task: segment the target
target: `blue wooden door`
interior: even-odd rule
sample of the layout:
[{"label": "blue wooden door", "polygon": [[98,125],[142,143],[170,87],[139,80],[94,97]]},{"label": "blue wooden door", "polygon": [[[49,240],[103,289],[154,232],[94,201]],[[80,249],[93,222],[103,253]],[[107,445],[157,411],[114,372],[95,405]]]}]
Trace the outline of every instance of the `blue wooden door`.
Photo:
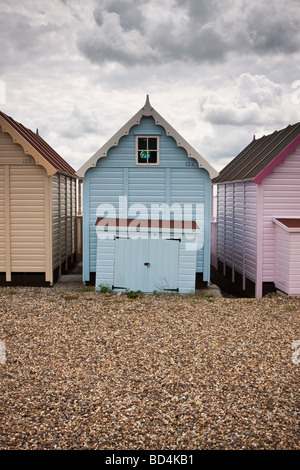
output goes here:
[{"label": "blue wooden door", "polygon": [[163,292],[174,291],[178,290],[178,270],[179,248],[179,240],[168,240],[158,239],[154,240],[148,239],[116,239],[115,250],[114,285],[114,289],[125,289],[137,291],[148,292],[158,291]]}]

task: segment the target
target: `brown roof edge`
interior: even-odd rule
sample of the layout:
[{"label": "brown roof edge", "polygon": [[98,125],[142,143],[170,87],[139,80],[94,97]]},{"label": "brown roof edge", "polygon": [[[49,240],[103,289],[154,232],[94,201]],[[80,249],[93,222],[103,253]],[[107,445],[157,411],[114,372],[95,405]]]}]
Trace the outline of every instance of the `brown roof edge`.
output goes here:
[{"label": "brown roof edge", "polygon": [[[74,169],[51,147],[39,134],[34,132],[1,111],[0,112],[0,117],[2,117],[9,126],[5,127],[4,131],[10,134],[14,134],[13,141],[20,144],[24,148],[26,142],[26,154],[30,154],[30,148],[32,149],[32,153],[37,152],[55,171],[63,173],[76,178],[76,173]],[[38,163],[42,165],[42,162]]]},{"label": "brown roof edge", "polygon": [[198,230],[199,228],[198,224],[194,221],[188,221],[166,220],[137,219],[116,218],[98,217],[95,223],[95,226],[101,226],[106,227],[110,226],[119,227],[141,227],[148,228],[171,229],[181,229],[186,230],[190,229],[194,230]]},{"label": "brown roof edge", "polygon": [[287,227],[288,228],[300,228],[300,218],[278,218],[277,216],[276,220]]}]

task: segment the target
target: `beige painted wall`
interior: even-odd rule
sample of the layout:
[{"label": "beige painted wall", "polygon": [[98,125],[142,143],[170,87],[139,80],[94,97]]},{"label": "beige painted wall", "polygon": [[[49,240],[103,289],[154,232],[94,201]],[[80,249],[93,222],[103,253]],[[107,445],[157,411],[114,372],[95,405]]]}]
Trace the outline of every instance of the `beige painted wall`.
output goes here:
[{"label": "beige painted wall", "polygon": [[[76,185],[76,179],[59,173],[49,176],[43,166],[36,164],[33,157],[24,153],[22,146],[14,142],[9,134],[3,132],[0,125],[0,273],[6,273],[6,281],[10,281],[12,272],[45,272],[45,282],[53,283],[53,271],[76,253],[77,243],[77,236],[76,217],[77,207],[76,198],[77,194]],[[68,269],[67,262],[64,267]]]},{"label": "beige painted wall", "polygon": [[46,272],[46,281],[51,281],[51,272],[50,253],[52,249],[51,234],[49,237],[51,200],[51,187],[49,183],[51,177],[47,176],[46,171],[42,166],[36,165],[33,158],[25,154],[21,146],[13,142],[11,136],[0,129],[0,240],[0,272],[6,272],[6,280],[11,281],[11,272]]},{"label": "beige painted wall", "polygon": [[76,240],[77,236],[76,227],[76,180],[67,176],[61,174],[57,174],[52,176],[52,210],[53,216],[52,220],[53,226],[53,269],[57,268],[60,264],[71,256],[76,252]]}]

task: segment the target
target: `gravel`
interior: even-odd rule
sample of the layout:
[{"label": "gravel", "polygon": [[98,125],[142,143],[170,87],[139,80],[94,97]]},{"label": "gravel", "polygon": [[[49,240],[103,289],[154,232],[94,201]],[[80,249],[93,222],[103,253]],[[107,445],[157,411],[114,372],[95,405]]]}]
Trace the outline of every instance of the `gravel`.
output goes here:
[{"label": "gravel", "polygon": [[126,294],[97,293],[87,288],[73,289],[65,288],[0,288],[0,388],[0,449],[5,450],[94,450],[221,450],[299,450],[299,362],[295,342],[300,339],[299,326],[300,298],[287,298],[274,294],[258,299],[215,298],[199,292],[195,295],[140,295],[138,299],[129,299]]}]

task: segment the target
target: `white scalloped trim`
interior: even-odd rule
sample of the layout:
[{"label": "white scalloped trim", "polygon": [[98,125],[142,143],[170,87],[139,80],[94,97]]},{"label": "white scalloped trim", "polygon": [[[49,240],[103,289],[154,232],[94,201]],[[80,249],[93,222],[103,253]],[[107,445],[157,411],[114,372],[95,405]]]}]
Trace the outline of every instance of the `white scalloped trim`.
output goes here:
[{"label": "white scalloped trim", "polygon": [[147,95],[145,105],[109,140],[77,171],[77,175],[82,178],[84,177],[86,171],[90,168],[96,166],[98,159],[106,156],[110,148],[118,145],[120,138],[129,134],[130,129],[135,125],[139,124],[143,116],[152,116],[156,124],[161,126],[166,130],[166,135],[174,138],[178,146],[182,147],[186,150],[188,157],[193,158],[198,162],[199,167],[207,170],[211,178],[218,176],[218,172],[173,128],[151,105],[149,99],[149,95]]}]

